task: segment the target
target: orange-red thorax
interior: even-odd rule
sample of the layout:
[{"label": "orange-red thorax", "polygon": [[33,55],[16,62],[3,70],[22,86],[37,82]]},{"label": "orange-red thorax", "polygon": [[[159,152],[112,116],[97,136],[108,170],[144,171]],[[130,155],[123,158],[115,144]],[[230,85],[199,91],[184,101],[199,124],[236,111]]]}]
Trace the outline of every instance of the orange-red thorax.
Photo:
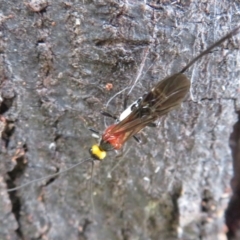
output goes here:
[{"label": "orange-red thorax", "polygon": [[116,132],[114,133],[113,129],[116,125],[117,124],[112,124],[114,125],[109,126],[105,131],[102,136],[102,140],[105,142],[109,143],[114,149],[118,150],[122,147],[124,139],[125,133],[121,131],[122,132]]}]

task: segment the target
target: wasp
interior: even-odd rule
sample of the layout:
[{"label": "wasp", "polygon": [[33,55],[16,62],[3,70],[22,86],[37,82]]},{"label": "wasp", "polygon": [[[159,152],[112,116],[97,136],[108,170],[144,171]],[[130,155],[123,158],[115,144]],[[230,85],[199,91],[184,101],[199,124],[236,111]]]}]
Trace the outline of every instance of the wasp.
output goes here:
[{"label": "wasp", "polygon": [[[183,101],[189,91],[191,83],[184,73],[187,70],[197,61],[202,57],[208,53],[214,48],[222,43],[229,38],[239,33],[240,26],[238,26],[193,59],[180,71],[158,82],[151,90],[129,106],[120,115],[115,124],[109,126],[103,133],[98,144],[95,144],[89,149],[91,157],[81,161],[67,169],[29,182],[14,188],[8,189],[9,192],[14,191],[35,182],[53,177],[66,172],[85,162],[91,161],[92,163],[96,160],[101,161],[107,157],[107,152],[121,149],[124,143],[130,138],[134,136],[140,131],[147,126],[151,126],[158,118],[168,113],[179,106]],[[110,114],[104,114],[110,116]]]},{"label": "wasp", "polygon": [[120,115],[118,123],[112,125],[107,128],[103,134],[98,145],[93,145],[90,151],[92,158],[99,160],[103,160],[106,156],[108,151],[115,150],[119,150],[128,139],[132,137],[147,126],[152,124],[155,120],[176,108],[181,104],[189,91],[191,85],[189,79],[183,73],[198,60],[217,46],[232,36],[236,35],[240,28],[239,26],[233,30],[201,53],[187,64],[181,71],[170,76],[158,82],[156,86],[151,89],[151,91],[144,95],[131,105]]}]

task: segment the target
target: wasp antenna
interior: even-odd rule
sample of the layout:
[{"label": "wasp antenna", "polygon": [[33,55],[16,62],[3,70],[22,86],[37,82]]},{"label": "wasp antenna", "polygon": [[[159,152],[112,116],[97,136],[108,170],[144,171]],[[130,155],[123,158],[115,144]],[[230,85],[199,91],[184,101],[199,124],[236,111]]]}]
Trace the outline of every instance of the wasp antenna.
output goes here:
[{"label": "wasp antenna", "polygon": [[7,192],[10,192],[18,190],[29,185],[42,180],[48,179],[54,177],[55,177],[61,174],[69,171],[85,162],[88,162],[89,161],[93,163],[94,159],[90,158],[88,159],[83,160],[76,164],[64,170],[58,172],[54,174],[47,175],[47,176],[36,179],[26,183],[20,186],[13,188],[11,188],[7,189]]},{"label": "wasp antenna", "polygon": [[92,178],[93,180],[94,167],[94,163],[92,160],[91,172],[90,187],[90,196],[92,207],[92,220],[94,220],[95,212],[95,208],[93,196],[93,183]]},{"label": "wasp antenna", "polygon": [[144,52],[144,56],[139,69],[137,75],[137,76],[128,93],[127,92],[127,96],[131,94],[129,93],[131,93],[133,89],[136,85],[138,81],[142,75],[143,70],[147,57],[147,56],[149,52],[149,47],[147,47]]},{"label": "wasp antenna", "polygon": [[187,64],[180,72],[180,73],[184,73],[187,69],[197,61],[206,54],[208,53],[214,48],[222,43],[229,38],[239,33],[240,26],[237,27],[226,35],[212,45],[204,51],[201,53]]}]

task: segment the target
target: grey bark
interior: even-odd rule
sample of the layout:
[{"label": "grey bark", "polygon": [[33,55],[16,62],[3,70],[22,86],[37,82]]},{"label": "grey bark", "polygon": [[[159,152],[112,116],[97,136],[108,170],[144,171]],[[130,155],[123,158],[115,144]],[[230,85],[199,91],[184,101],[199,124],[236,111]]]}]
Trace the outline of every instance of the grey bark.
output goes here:
[{"label": "grey bark", "polygon": [[[163,78],[180,70],[195,56],[239,24],[240,1],[111,1],[33,1],[29,2],[0,0],[0,63],[2,134],[0,170],[1,199],[0,204],[0,239],[48,239],[52,240],[71,239],[152,240],[193,239],[226,239],[225,213],[231,194],[232,162],[229,144],[229,137],[237,117],[236,112],[239,108],[239,48],[240,36],[233,37],[204,57],[186,73],[192,83],[191,92],[180,108],[160,120],[159,128],[146,128],[140,135],[144,143],[139,144],[132,140],[126,143],[121,153],[111,152],[103,162],[95,163],[91,186],[91,163],[85,163],[63,175],[33,184],[9,194],[7,189],[67,168],[81,160],[89,157],[88,148],[95,142],[88,127],[102,131],[114,121],[100,116],[100,110],[105,109],[117,115],[123,110],[124,99],[140,73],[140,77],[129,97],[129,103],[137,99]],[[105,86],[112,82],[113,88],[109,90]],[[106,103],[111,100],[106,108]]]}]

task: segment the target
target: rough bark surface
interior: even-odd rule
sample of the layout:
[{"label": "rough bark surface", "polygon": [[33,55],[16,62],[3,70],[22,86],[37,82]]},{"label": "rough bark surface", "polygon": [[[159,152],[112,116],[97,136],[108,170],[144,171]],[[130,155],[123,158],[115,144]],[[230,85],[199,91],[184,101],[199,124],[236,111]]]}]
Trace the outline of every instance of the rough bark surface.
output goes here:
[{"label": "rough bark surface", "polygon": [[[125,240],[226,239],[225,213],[231,194],[230,180],[233,174],[229,138],[239,110],[240,35],[233,37],[204,57],[186,72],[192,84],[190,93],[180,108],[161,118],[159,128],[146,128],[140,135],[144,143],[140,144],[131,139],[125,146],[120,155],[112,151],[102,163],[95,163],[91,188],[91,163],[85,163],[65,174],[28,186],[8,194],[7,189],[65,169],[82,160],[89,157],[88,149],[95,141],[91,136],[89,127],[102,131],[114,121],[100,116],[100,110],[104,109],[116,115],[122,112],[124,99],[139,74],[140,76],[129,96],[129,103],[135,100],[165,76],[178,72],[195,56],[239,24],[240,20],[240,1],[219,0],[203,1],[196,0],[172,1],[86,1],[50,1],[42,0],[22,1],[0,0],[0,41],[1,127],[2,133],[0,171],[0,239],[35,239],[64,240],[68,239]],[[112,90],[106,87],[107,83],[112,83]]]}]

